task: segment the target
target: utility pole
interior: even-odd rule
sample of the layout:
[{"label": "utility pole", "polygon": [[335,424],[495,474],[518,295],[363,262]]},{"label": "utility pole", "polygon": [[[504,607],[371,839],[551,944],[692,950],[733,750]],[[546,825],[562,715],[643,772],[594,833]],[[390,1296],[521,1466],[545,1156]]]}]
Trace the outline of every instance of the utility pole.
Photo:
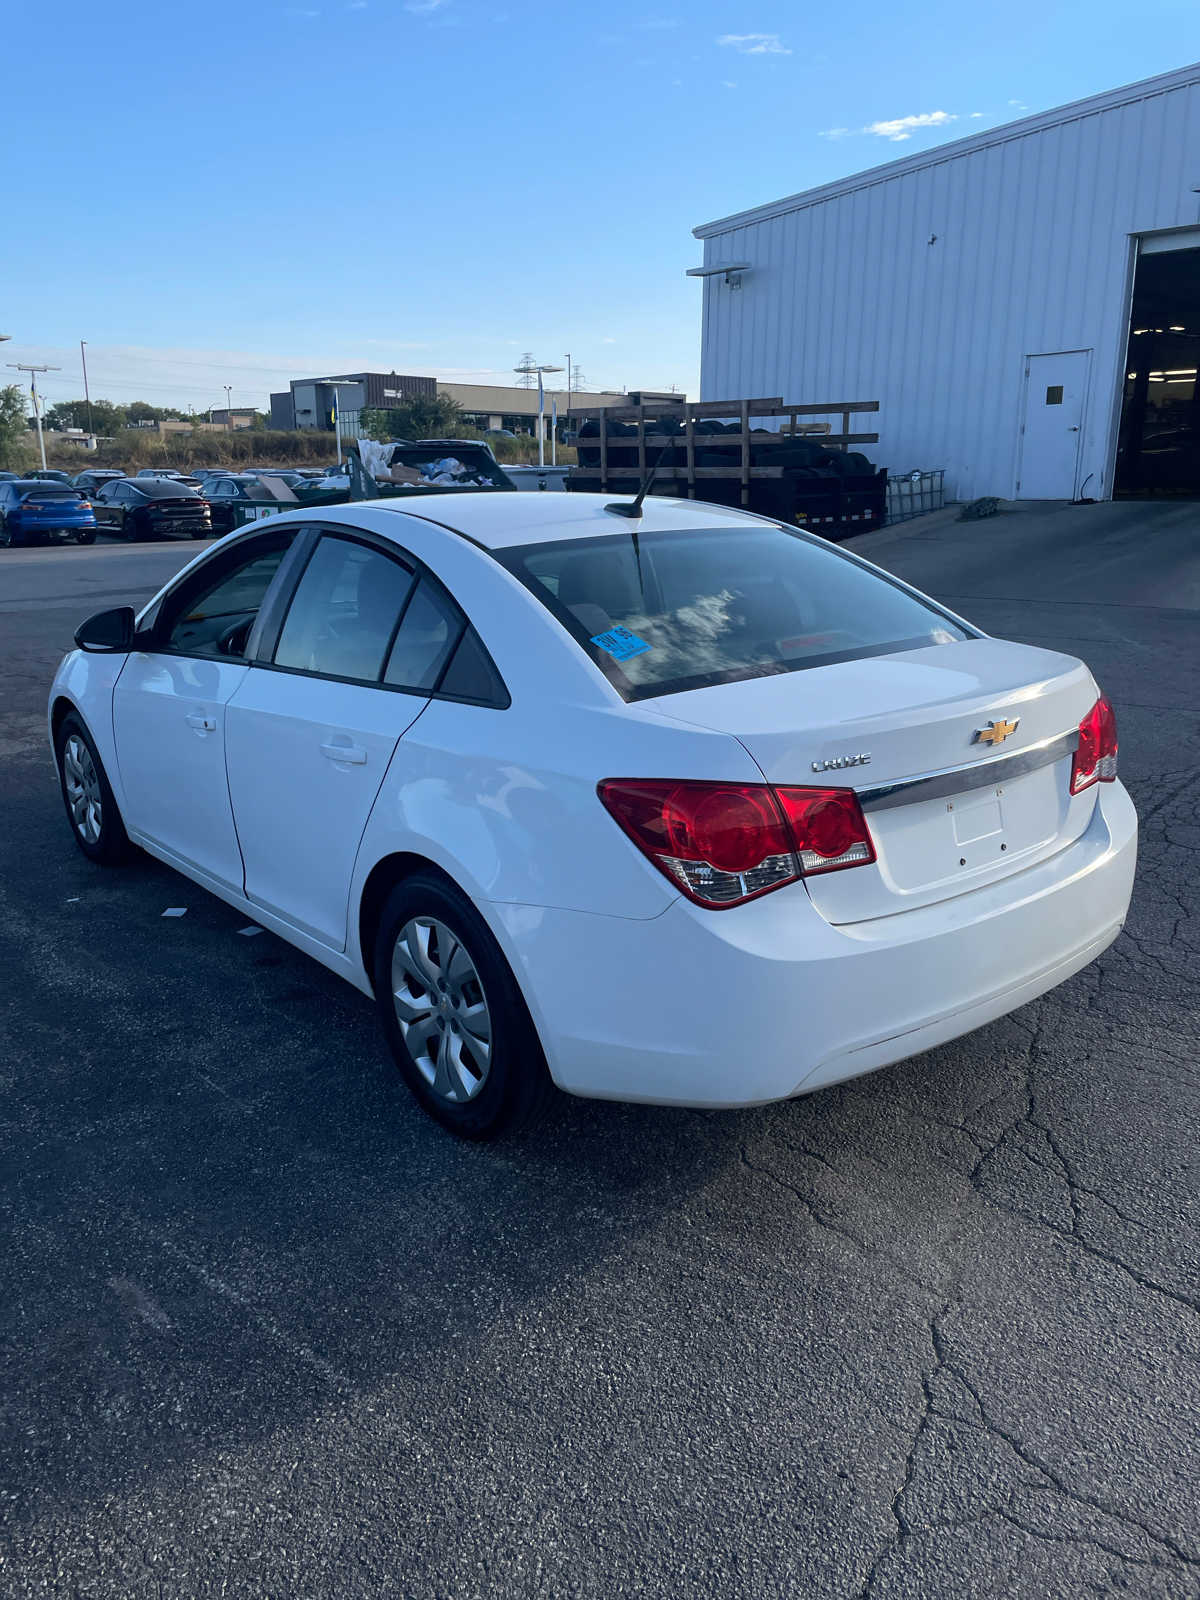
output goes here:
[{"label": "utility pole", "polygon": [[30,373],[31,377],[31,387],[42,469],[46,470],[47,466],[39,398],[36,387],[36,374],[60,370],[59,366],[31,365],[16,363],[8,363],[7,365],[17,370]]},{"label": "utility pole", "polygon": [[87,427],[89,435],[94,435],[94,433],[85,351],[86,340],[80,339],[82,369],[85,392],[85,400],[87,416]]},{"label": "utility pole", "polygon": [[567,400],[568,428],[570,425],[571,400],[572,384],[572,358],[569,352],[565,354],[567,380],[566,378]]},{"label": "utility pole", "polygon": [[227,398],[226,415],[226,432],[232,431],[231,394],[231,385],[223,385]]}]

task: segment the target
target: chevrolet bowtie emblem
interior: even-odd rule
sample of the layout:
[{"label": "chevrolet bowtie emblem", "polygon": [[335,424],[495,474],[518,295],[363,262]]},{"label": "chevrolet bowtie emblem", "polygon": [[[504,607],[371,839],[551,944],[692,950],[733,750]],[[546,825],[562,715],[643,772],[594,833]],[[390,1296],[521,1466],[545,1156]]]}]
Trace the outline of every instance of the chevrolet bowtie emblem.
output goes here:
[{"label": "chevrolet bowtie emblem", "polygon": [[1009,721],[1003,719],[990,721],[985,727],[975,730],[973,737],[973,742],[984,742],[995,746],[1007,739],[1018,728],[1020,718]]}]

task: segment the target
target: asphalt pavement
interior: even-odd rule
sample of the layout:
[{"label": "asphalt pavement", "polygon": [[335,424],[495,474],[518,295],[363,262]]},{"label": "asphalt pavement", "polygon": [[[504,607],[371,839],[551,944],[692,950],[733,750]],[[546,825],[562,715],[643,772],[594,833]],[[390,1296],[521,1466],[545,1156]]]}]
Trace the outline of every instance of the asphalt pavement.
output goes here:
[{"label": "asphalt pavement", "polygon": [[110,546],[0,552],[0,1591],[6,1597],[287,1597],[841,1597],[856,1600],[1200,1596],[1200,1069],[1200,804],[1200,504],[1027,508],[973,525],[944,516],[859,539],[855,548],[934,593],[989,631],[1084,655],[1118,708],[1122,769],[1143,824],[1139,876],[1128,930],[1099,962],[1038,1002],[973,1035],[852,1084],[756,1112],[707,1114],[558,1100],[545,1124],[514,1141],[480,1149],[456,1143],[420,1114],[387,1061],[369,1002],[318,966],[152,860],[105,872],[72,847],[44,740],[44,697],[58,655],[89,611],[148,596],[196,547]]}]

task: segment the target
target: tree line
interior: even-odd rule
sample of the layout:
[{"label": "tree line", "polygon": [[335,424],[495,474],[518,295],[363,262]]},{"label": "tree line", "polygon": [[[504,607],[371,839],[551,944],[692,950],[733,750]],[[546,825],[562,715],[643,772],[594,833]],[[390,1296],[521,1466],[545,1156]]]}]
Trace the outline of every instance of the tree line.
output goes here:
[{"label": "tree line", "polygon": [[[207,414],[191,415],[173,407],[159,407],[143,401],[136,401],[122,405],[103,399],[93,399],[90,404],[84,399],[57,402],[43,413],[43,426],[54,431],[81,429],[103,435],[111,435],[125,428],[147,423],[170,420],[185,422],[204,421]],[[265,414],[255,411],[255,426],[266,426]]]}]

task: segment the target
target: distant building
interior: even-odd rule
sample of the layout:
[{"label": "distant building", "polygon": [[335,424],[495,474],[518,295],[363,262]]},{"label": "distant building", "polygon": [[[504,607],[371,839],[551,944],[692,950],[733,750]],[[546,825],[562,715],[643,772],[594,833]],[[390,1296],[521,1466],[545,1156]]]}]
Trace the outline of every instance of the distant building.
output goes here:
[{"label": "distant building", "polygon": [[[344,436],[351,437],[357,432],[362,409],[390,409],[418,397],[450,396],[462,407],[462,423],[482,430],[499,429],[532,433],[538,412],[538,388],[471,384],[392,373],[364,372],[292,381],[289,390],[271,394],[271,427],[285,429],[323,428],[332,432],[335,400]],[[613,392],[585,393],[545,387],[545,415],[549,418],[555,409],[563,425],[571,413],[592,412],[629,401],[626,394]],[[644,398],[684,400],[685,396],[643,391]]]},{"label": "distant building", "polygon": [[237,430],[253,427],[258,415],[257,410],[251,406],[242,408],[213,408],[208,414],[208,419],[212,424]]},{"label": "distant building", "polygon": [[341,417],[343,434],[352,432],[361,409],[385,409],[420,396],[432,398],[438,393],[435,379],[390,373],[358,372],[292,381],[288,392],[271,394],[271,419],[273,427],[332,430],[335,406]]}]

